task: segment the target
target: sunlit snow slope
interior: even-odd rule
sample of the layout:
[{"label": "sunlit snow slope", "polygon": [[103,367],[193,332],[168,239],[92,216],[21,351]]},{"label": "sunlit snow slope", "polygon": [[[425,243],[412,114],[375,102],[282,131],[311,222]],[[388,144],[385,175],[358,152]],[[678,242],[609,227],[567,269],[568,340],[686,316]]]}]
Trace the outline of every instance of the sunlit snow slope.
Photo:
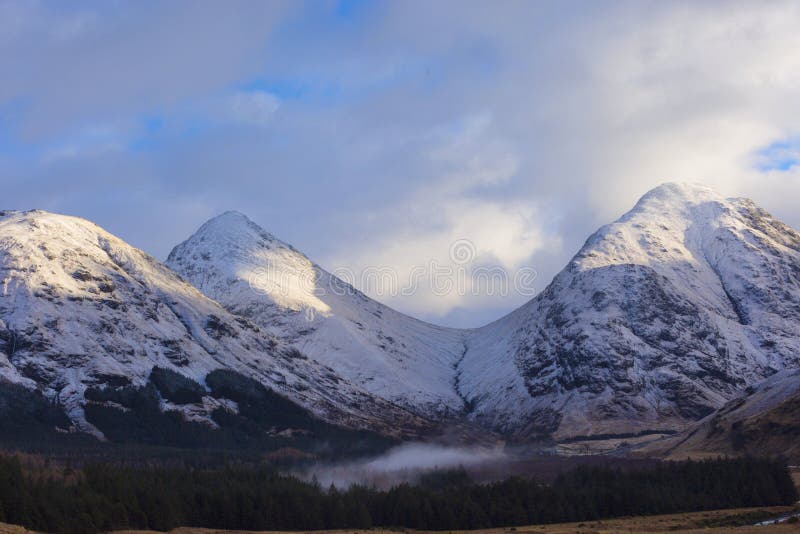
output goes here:
[{"label": "sunlit snow slope", "polygon": [[222,304],[232,313],[246,317],[267,331],[285,340],[307,356],[335,369],[337,373],[361,388],[427,416],[446,418],[463,412],[464,404],[454,388],[455,367],[464,350],[463,333],[457,330],[434,326],[404,315],[367,297],[310,261],[306,256],[279,240],[239,213],[227,212],[207,222],[191,237],[171,251],[167,264],[211,298]]},{"label": "sunlit snow slope", "polygon": [[[210,371],[224,368],[256,380],[326,420],[355,427],[368,427],[392,433],[399,429],[420,427],[420,419],[347,383],[330,368],[295,353],[291,348],[244,318],[233,315],[151,257],[83,219],[37,211],[0,213],[0,379],[34,390],[63,405],[76,428],[99,435],[103,434],[85,417],[86,390],[145,386],[155,366],[175,372],[201,385]],[[177,406],[162,397],[160,409],[180,411],[184,416],[214,427],[211,412],[222,407],[236,412],[236,405],[210,396]]]}]

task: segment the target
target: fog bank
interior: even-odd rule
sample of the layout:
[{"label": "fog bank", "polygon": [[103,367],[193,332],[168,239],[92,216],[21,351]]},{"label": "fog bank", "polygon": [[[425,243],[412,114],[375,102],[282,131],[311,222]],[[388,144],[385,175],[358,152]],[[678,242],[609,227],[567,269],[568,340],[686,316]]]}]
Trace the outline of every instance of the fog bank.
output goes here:
[{"label": "fog bank", "polygon": [[315,478],[324,488],[332,484],[338,488],[345,488],[354,484],[363,484],[384,489],[405,482],[413,483],[425,472],[436,470],[444,470],[462,467],[466,468],[507,462],[512,458],[501,448],[471,447],[457,447],[420,443],[407,443],[391,449],[381,456],[360,461],[341,463],[315,464],[296,473],[299,477],[308,480]]}]

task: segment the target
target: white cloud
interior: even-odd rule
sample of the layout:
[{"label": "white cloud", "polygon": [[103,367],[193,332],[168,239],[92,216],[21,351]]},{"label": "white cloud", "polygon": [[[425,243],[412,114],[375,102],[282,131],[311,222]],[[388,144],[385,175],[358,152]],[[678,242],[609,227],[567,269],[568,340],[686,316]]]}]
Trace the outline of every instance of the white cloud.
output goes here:
[{"label": "white cloud", "polygon": [[[373,210],[371,221],[380,221],[380,241],[347,242],[331,262],[362,265],[375,258],[385,264],[409,266],[447,252],[448,243],[457,238],[469,238],[508,267],[528,262],[541,269],[540,289],[570,257],[592,231],[626,211],[647,190],[667,180],[704,182],[725,194],[751,196],[796,226],[800,221],[786,199],[800,199],[800,181],[796,172],[763,174],[754,163],[754,154],[761,148],[800,131],[800,104],[794,95],[800,86],[800,6],[791,2],[739,3],[621,3],[596,11],[527,4],[505,4],[503,9],[473,3],[453,14],[445,5],[429,14],[432,28],[415,27],[414,54],[431,58],[452,55],[452,62],[472,60],[457,53],[465,40],[474,39],[492,48],[500,66],[486,86],[477,78],[453,79],[445,90],[430,97],[444,109],[453,108],[455,119],[434,125],[420,171],[432,177],[398,202],[387,202],[384,210]],[[401,38],[419,21],[413,5],[395,3],[375,31],[378,43],[371,48],[390,56],[406,46]],[[422,293],[399,304],[404,309],[434,317],[461,307],[478,311],[494,303],[482,298],[444,298]],[[479,104],[486,112],[458,119],[459,108]],[[431,128],[432,117],[416,116],[417,128]],[[401,222],[389,214],[396,208],[410,215]]]},{"label": "white cloud", "polygon": [[[68,136],[86,124],[123,124],[142,112],[179,115],[188,124],[194,116],[208,116],[214,124],[185,138],[165,134],[157,151],[133,154],[120,150],[101,162],[93,150],[76,150],[67,166],[54,163],[44,170],[14,162],[8,152],[0,154],[0,175],[15,185],[4,189],[12,200],[98,218],[162,257],[183,234],[140,230],[139,214],[147,209],[154,226],[174,228],[175,211],[189,213],[198,220],[183,223],[182,232],[224,209],[239,209],[330,268],[388,264],[403,272],[432,259],[446,260],[450,244],[458,238],[472,240],[482,261],[513,269],[526,264],[539,270],[539,289],[561,268],[592,231],[627,210],[648,189],[667,180],[703,182],[725,194],[749,196],[790,224],[800,228],[800,169],[766,170],[760,149],[800,134],[800,5],[792,1],[552,2],[392,2],[373,4],[364,19],[339,23],[325,18],[325,9],[292,8],[292,22],[274,34],[271,30],[286,20],[284,8],[274,3],[232,7],[200,2],[197,9],[123,2],[119,11],[87,3],[86,19],[60,12],[51,5],[0,2],[0,70],[11,73],[0,87],[0,111],[21,99],[20,142],[61,139],[45,147],[70,146]],[[484,310],[510,311],[520,301],[467,296],[444,298],[422,290],[413,297],[389,301],[406,311],[446,321],[462,311],[460,324],[474,325],[491,318]],[[300,87],[299,96],[279,102],[269,92],[228,93],[254,79],[285,81]],[[92,196],[107,175],[127,176],[101,199]],[[56,44],[52,28],[69,37]],[[269,127],[230,128],[232,122]]]},{"label": "white cloud", "polygon": [[258,126],[263,126],[269,123],[280,105],[280,101],[276,96],[264,91],[242,91],[236,93],[229,98],[229,109],[231,118],[236,122]]},{"label": "white cloud", "polygon": [[[493,128],[491,116],[485,114],[473,114],[422,135],[431,178],[403,197],[379,207],[370,216],[371,220],[389,218],[379,223],[382,231],[344,252],[348,255],[328,258],[325,265],[345,268],[354,273],[356,283],[360,280],[359,274],[374,268],[390,268],[397,274],[401,287],[408,285],[423,270],[424,278],[410,295],[377,287],[360,287],[377,298],[412,313],[440,319],[458,307],[478,309],[490,301],[522,302],[530,296],[515,294],[512,287],[502,295],[499,289],[473,288],[474,276],[466,276],[461,290],[454,284],[453,289],[442,292],[431,286],[432,265],[453,269],[461,264],[452,257],[453,244],[463,241],[472,249],[466,270],[479,266],[502,268],[509,279],[537,252],[557,240],[557,236],[547,235],[541,220],[542,211],[533,200],[492,199],[475,192],[475,188],[489,188],[509,182],[518,169],[517,157]],[[420,230],[420,222],[429,227]]]}]

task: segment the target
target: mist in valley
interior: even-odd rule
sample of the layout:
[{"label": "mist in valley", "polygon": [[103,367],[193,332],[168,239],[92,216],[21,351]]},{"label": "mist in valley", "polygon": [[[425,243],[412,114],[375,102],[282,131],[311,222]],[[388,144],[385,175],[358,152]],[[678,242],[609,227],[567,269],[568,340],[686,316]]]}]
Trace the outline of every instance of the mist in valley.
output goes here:
[{"label": "mist in valley", "polygon": [[293,473],[300,478],[308,481],[315,480],[323,487],[334,486],[341,489],[357,484],[385,489],[404,483],[417,483],[423,474],[434,471],[443,471],[462,468],[472,475],[486,468],[495,468],[510,464],[516,457],[501,447],[461,447],[415,442],[396,446],[379,456],[356,461],[323,463],[317,463]]}]

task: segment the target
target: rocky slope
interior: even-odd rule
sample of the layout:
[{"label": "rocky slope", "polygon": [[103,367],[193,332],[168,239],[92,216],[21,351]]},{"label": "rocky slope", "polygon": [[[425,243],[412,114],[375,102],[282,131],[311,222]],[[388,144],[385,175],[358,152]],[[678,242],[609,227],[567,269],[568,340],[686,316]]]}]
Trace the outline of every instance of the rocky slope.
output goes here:
[{"label": "rocky slope", "polygon": [[650,444],[636,453],[679,460],[687,458],[715,457],[721,454],[734,456],[751,455],[755,456],[768,455],[785,457],[794,462],[800,462],[800,370],[796,369],[778,373],[756,386],[751,386],[720,409],[677,435]]},{"label": "rocky slope", "polygon": [[[474,416],[489,426],[523,436],[551,434],[558,438],[584,435],[617,434],[680,429],[686,422],[703,418],[745,388],[778,371],[800,365],[800,235],[744,199],[725,199],[701,186],[666,184],[646,194],[627,215],[597,231],[544,292],[510,315],[471,334],[462,367],[462,384],[475,408]],[[494,362],[488,372],[481,372],[487,360]]]}]

